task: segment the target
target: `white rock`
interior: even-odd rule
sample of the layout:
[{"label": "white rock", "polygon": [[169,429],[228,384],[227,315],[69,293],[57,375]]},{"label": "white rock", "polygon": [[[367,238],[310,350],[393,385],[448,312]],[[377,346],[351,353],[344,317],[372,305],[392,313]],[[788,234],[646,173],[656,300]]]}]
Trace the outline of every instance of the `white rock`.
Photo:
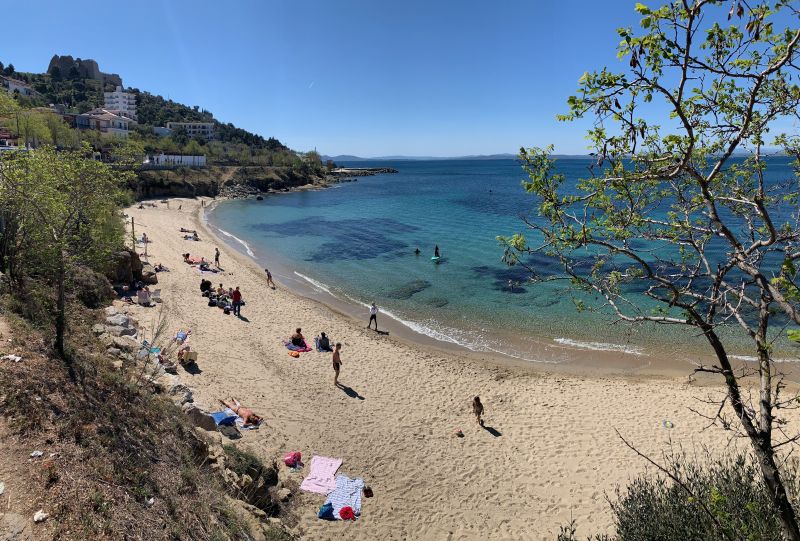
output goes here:
[{"label": "white rock", "polygon": [[105,321],[107,325],[112,326],[117,326],[126,327],[130,326],[130,319],[127,315],[123,314],[115,314],[115,315],[107,317]]},{"label": "white rock", "polygon": [[0,482],[0,495],[2,495],[4,493],[5,489],[5,484],[2,482]]},{"label": "white rock", "polygon": [[35,458],[41,457],[43,454],[43,452],[38,450],[34,450],[30,455],[30,457]]},{"label": "white rock", "polygon": [[33,517],[34,522],[38,523],[43,521],[47,519],[49,515],[42,510],[41,509],[35,513]]}]

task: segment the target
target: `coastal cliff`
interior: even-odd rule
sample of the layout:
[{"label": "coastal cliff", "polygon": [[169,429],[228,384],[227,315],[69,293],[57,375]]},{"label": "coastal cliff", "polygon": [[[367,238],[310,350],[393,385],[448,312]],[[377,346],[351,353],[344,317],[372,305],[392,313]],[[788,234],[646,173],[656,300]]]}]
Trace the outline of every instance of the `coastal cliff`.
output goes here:
[{"label": "coastal cliff", "polygon": [[290,167],[264,166],[213,166],[206,168],[184,168],[161,170],[142,170],[138,172],[136,179],[128,185],[136,200],[157,197],[187,197],[210,196],[242,197],[278,191],[286,191],[303,187],[322,188],[336,183],[353,181],[357,177],[388,173],[397,173],[397,169],[387,168],[346,168],[334,169],[326,174],[314,172],[304,173]]}]

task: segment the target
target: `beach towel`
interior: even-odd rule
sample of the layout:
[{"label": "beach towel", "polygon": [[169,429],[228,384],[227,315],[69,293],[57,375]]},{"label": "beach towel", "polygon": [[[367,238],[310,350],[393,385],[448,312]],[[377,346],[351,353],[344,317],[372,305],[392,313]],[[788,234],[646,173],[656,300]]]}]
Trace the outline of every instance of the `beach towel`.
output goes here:
[{"label": "beach towel", "polygon": [[263,419],[259,420],[258,424],[245,426],[245,422],[243,418],[239,416],[231,409],[227,407],[227,409],[209,414],[214,420],[217,426],[235,426],[241,430],[247,430],[257,428],[263,423]]},{"label": "beach towel", "polygon": [[216,426],[224,425],[231,426],[235,424],[238,417],[235,412],[234,412],[229,408],[223,411],[213,412],[209,415],[214,419]]},{"label": "beach towel", "polygon": [[342,519],[341,512],[342,509],[348,507],[352,508],[353,514],[358,517],[361,512],[362,491],[364,487],[364,482],[361,478],[351,479],[345,475],[341,474],[335,476],[335,489],[329,493],[325,503],[330,503],[333,509],[334,516],[338,519]]},{"label": "beach towel", "polygon": [[283,342],[286,348],[292,351],[303,352],[308,352],[312,351],[312,348],[308,347],[307,343],[304,341],[302,346],[297,346],[293,344],[289,341],[284,340]]},{"label": "beach towel", "polygon": [[300,486],[300,490],[322,494],[327,494],[336,488],[335,474],[342,463],[342,459],[331,458],[320,456],[313,456],[310,463],[309,470],[309,475],[305,478]]}]

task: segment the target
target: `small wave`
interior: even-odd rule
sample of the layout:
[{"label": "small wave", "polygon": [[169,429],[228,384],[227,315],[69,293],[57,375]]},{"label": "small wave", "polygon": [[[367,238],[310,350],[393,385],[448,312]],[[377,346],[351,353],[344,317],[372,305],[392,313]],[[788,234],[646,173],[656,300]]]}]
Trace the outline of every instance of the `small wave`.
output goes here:
[{"label": "small wave", "polygon": [[239,243],[245,248],[246,252],[250,257],[255,259],[255,255],[248,244],[248,243],[228,232],[219,228],[217,228],[222,234],[228,237],[233,239]]},{"label": "small wave", "polygon": [[[429,320],[424,323],[405,319],[385,308],[381,308],[381,313],[417,333],[439,341],[453,344],[477,352],[490,352],[525,361],[552,364],[556,364],[559,362],[528,358],[516,352],[504,350],[479,334],[444,326],[434,320]],[[306,281],[319,291],[323,291],[334,297],[338,297],[327,285],[294,270],[295,275]],[[369,308],[369,304],[344,293],[341,293],[347,300],[362,307]]]},{"label": "small wave", "polygon": [[311,278],[296,271],[294,271],[294,274],[308,282],[317,289],[323,291],[328,294],[335,297],[335,296],[329,288],[328,286]]},{"label": "small wave", "polygon": [[[732,359],[748,362],[758,362],[758,358],[754,356],[742,355],[738,355],[732,354],[728,356]],[[773,362],[778,363],[799,362],[800,358],[777,358],[772,360]]]},{"label": "small wave", "polygon": [[613,351],[636,355],[645,355],[640,348],[626,345],[600,342],[586,342],[565,338],[557,338],[553,340],[558,343],[566,346],[597,351]]}]

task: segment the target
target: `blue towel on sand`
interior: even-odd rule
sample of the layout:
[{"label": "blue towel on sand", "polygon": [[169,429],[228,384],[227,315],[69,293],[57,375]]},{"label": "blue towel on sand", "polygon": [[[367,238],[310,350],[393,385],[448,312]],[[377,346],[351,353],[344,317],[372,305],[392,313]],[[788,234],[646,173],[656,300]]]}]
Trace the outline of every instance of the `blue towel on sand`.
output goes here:
[{"label": "blue towel on sand", "polygon": [[224,425],[234,426],[238,417],[231,409],[225,409],[227,410],[217,412],[209,413],[214,420],[217,426]]}]

